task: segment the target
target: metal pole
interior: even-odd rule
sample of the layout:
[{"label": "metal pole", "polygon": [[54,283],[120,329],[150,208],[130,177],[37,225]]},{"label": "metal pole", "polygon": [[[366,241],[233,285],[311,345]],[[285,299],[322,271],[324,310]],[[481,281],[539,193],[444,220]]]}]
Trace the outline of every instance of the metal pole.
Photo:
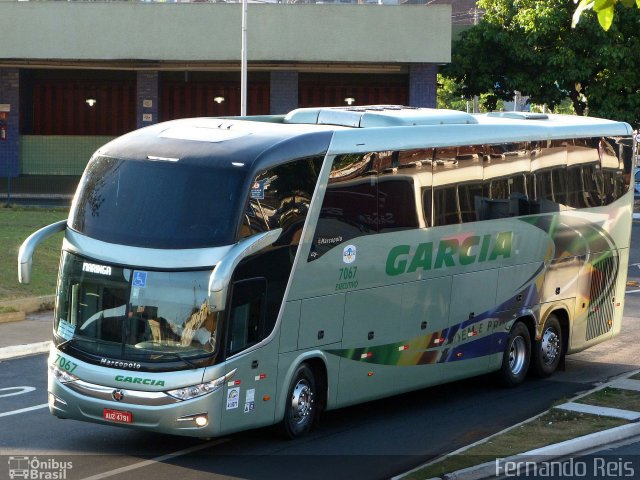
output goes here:
[{"label": "metal pole", "polygon": [[[476,94],[473,99],[473,113],[479,113],[479,98]],[[474,26],[478,25],[479,17],[479,13],[478,9],[474,5]]]},{"label": "metal pole", "polygon": [[241,56],[241,95],[240,116],[247,116],[247,0],[242,0],[242,33]]}]

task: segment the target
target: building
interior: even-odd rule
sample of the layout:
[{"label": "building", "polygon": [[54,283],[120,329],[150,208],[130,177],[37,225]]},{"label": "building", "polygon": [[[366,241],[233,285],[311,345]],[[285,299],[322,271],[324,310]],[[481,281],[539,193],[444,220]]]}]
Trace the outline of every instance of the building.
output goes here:
[{"label": "building", "polygon": [[[0,2],[0,28],[6,40],[0,46],[0,199],[5,192],[22,193],[71,194],[90,155],[103,143],[128,131],[165,120],[190,116],[219,116],[240,114],[241,3],[81,2]],[[452,29],[452,2],[445,0],[422,4],[264,3],[248,4],[248,115],[281,114],[297,107],[328,105],[394,104],[435,107],[437,66],[450,61]]]}]

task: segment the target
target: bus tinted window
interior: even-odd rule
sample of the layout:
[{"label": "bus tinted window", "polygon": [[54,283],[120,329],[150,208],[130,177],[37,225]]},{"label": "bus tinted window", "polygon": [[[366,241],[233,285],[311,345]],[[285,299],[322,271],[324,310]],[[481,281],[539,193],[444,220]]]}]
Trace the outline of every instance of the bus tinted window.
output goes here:
[{"label": "bus tinted window", "polygon": [[282,227],[283,231],[278,243],[298,244],[304,223],[317,181],[323,158],[317,157],[293,161],[273,168],[261,173],[254,179],[247,203],[247,207],[240,231],[240,238],[247,237],[256,233]]},{"label": "bus tinted window", "polygon": [[310,258],[317,258],[335,245],[360,235],[404,229],[448,225],[606,205],[618,199],[628,189],[622,161],[618,159],[618,150],[624,148],[615,139],[579,138],[484,145],[475,145],[343,155],[336,157],[322,207]]},{"label": "bus tinted window", "polygon": [[455,186],[450,186],[434,188],[433,194],[434,214],[433,224],[436,226],[454,224],[460,223],[459,207],[457,201],[457,187]]},{"label": "bus tinted window", "polygon": [[[318,258],[336,245],[358,236],[420,227],[416,197],[415,176],[422,172],[422,160],[431,156],[431,150],[416,150],[407,152],[389,151],[337,156],[334,162],[325,194],[310,256],[310,260]],[[430,165],[425,170],[430,171]]]},{"label": "bus tinted window", "polygon": [[438,148],[435,152],[435,160],[432,167],[433,177],[433,205],[434,215],[433,222],[435,226],[477,221],[476,206],[476,198],[483,197],[483,161],[485,149],[483,146],[473,146]]},{"label": "bus tinted window", "polygon": [[71,228],[88,236],[107,242],[152,248],[200,248],[234,243],[236,220],[234,212],[228,207],[239,200],[243,174],[238,170],[205,167],[173,162],[151,161],[133,161],[96,156],[89,164],[78,190],[75,205],[70,214]]},{"label": "bus tinted window", "polygon": [[401,178],[389,178],[381,177],[378,185],[379,217],[379,232],[399,230],[410,228],[416,228],[419,226],[415,204],[415,193],[413,180],[409,175]]},{"label": "bus tinted window", "polygon": [[368,154],[354,154],[339,156],[335,158],[321,209],[310,255],[310,260],[318,258],[336,245],[355,237],[378,232],[378,200],[377,177],[379,165],[379,158],[376,153]]},{"label": "bus tinted window", "polygon": [[618,145],[614,139],[602,138],[600,141],[599,148],[602,167],[602,172],[604,179],[604,188],[605,204],[609,204],[622,196],[628,190],[628,182],[625,181],[624,168],[623,162],[619,158],[619,152],[622,148],[622,145]]},{"label": "bus tinted window", "polygon": [[598,150],[599,138],[585,138],[583,139],[577,139],[568,142],[567,173],[567,198],[566,203],[569,208],[587,208],[601,206],[603,201],[602,189],[603,183],[600,160]]}]

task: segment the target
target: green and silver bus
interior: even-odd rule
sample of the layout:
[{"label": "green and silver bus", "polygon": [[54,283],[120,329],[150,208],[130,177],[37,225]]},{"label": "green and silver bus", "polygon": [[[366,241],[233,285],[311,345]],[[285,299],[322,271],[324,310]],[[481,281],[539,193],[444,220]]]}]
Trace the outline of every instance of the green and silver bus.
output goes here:
[{"label": "green and silver bus", "polygon": [[490,372],[510,387],[523,382],[528,372],[547,377],[563,364],[564,357],[614,337],[621,327],[632,218],[631,174],[635,144],[629,124],[585,117],[507,113],[476,115],[453,111],[387,106],[366,107],[297,109],[284,116],[186,119],[162,123],[129,133],[101,147],[89,161],[74,198],[68,219],[38,230],[23,243],[18,257],[20,281],[28,283],[33,251],[46,236],[64,230],[49,367],[49,409],[58,417],[188,436],[211,437],[278,423],[292,439],[310,431],[320,412]]}]

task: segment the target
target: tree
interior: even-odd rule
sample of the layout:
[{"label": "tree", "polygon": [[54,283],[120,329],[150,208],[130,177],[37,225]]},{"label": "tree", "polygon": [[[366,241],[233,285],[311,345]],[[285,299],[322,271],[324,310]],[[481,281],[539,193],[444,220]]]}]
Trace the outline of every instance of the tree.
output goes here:
[{"label": "tree", "polygon": [[620,3],[627,8],[631,8],[635,5],[640,9],[640,0],[574,0],[574,2],[578,4],[573,16],[572,27],[575,27],[578,23],[582,14],[586,10],[593,10],[596,14],[601,27],[606,31],[610,28],[613,21],[616,6]]},{"label": "tree", "polygon": [[[437,108],[442,109],[450,109],[463,111],[467,110],[467,101],[461,96],[459,86],[455,84],[453,80],[438,73],[437,78],[438,89],[437,90]],[[479,106],[480,112],[492,111],[503,108],[504,104],[502,100],[498,100],[496,105],[494,102],[494,97],[485,93],[479,96]]]},{"label": "tree", "polygon": [[640,122],[640,110],[636,97],[640,99],[640,72],[635,64],[640,47],[640,38],[636,33],[640,26],[640,10],[634,9],[616,18],[608,32],[599,27],[594,11],[585,11],[579,24],[572,30],[573,4],[564,0],[480,0],[477,4],[486,11],[479,24],[464,32],[453,47],[451,64],[443,70],[443,74],[460,86],[459,93],[466,98],[486,93],[491,101],[512,99],[515,91],[519,91],[535,104],[546,104],[553,109],[569,97],[577,115],[587,114],[625,120],[635,125]]},{"label": "tree", "polygon": [[457,90],[457,87],[452,79],[445,77],[439,73],[437,76],[437,108],[441,109],[466,110],[466,102]]}]

